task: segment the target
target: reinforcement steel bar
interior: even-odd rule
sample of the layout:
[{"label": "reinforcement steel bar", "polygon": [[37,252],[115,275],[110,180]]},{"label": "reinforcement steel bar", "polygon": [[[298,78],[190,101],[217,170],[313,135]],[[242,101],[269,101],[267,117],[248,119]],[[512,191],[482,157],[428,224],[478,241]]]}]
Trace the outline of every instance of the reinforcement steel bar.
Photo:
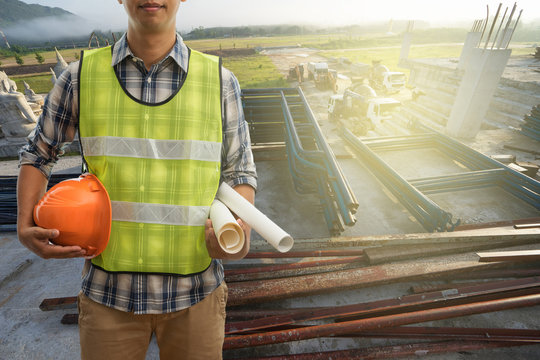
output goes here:
[{"label": "reinforcement steel bar", "polygon": [[[326,155],[325,159],[328,169],[331,170],[330,177],[335,178],[334,184],[339,188],[334,190],[339,197],[338,202],[347,208],[353,213],[355,213],[359,205],[357,200],[354,195],[338,164],[334,154],[327,143],[324,139],[324,136],[317,121],[316,120],[312,110],[310,108],[301,88],[298,88],[299,95],[302,101],[305,112],[309,121],[313,128],[316,135],[315,138],[319,147]],[[353,225],[355,221],[348,220]]]},{"label": "reinforcement steel bar", "polygon": [[486,299],[491,300],[495,298],[508,297],[508,292],[526,289],[532,289],[536,292],[540,292],[540,278],[533,277],[524,279],[499,281],[483,284],[478,284],[427,293],[408,295],[397,298],[380,300],[364,303],[314,310],[301,310],[294,314],[282,315],[226,324],[226,334],[240,333],[274,327],[294,324],[298,322],[318,320],[331,318],[338,319],[357,317],[374,316],[384,314],[408,311],[421,307],[425,309],[446,306],[450,304],[455,305],[455,301],[464,302],[476,302],[475,298],[482,296]]},{"label": "reinforcement steel bar", "polygon": [[366,145],[347,129],[343,127],[342,131],[345,139],[347,140],[369,165],[369,168],[374,172],[377,177],[402,203],[417,219],[428,231],[444,231],[451,230],[457,223],[452,223],[452,215],[442,209],[435,203],[411,185],[381,159]]},{"label": "reinforcement steel bar", "polygon": [[449,340],[451,339],[473,341],[499,341],[522,342],[529,342],[540,343],[540,330],[520,329],[494,328],[466,328],[444,327],[431,327],[409,326],[398,327],[362,333],[361,334],[362,337],[406,338],[416,338],[429,339],[436,338]]},{"label": "reinforcement steel bar", "polygon": [[430,342],[426,343],[395,345],[383,347],[373,347],[357,349],[310,353],[294,354],[290,354],[275,356],[250,358],[244,360],[349,360],[366,360],[389,359],[395,359],[405,357],[417,358],[418,356],[436,354],[455,352],[465,352],[490,348],[510,347],[527,345],[534,343],[520,342],[496,342],[474,341],[443,341],[439,342]]},{"label": "reinforcement steel bar", "polygon": [[497,41],[500,30],[501,29],[505,19],[508,9],[508,7],[506,7],[505,11],[502,18],[497,31],[494,37],[493,42],[491,48],[492,51]]},{"label": "reinforcement steel bar", "polygon": [[[15,225],[17,220],[17,209],[16,192],[17,176],[0,176],[0,199],[1,203],[0,208],[0,225],[3,231],[15,231],[16,229],[11,225]],[[80,172],[79,173],[59,174],[54,174],[49,178],[48,189],[60,182],[71,178],[75,178],[79,176]]]},{"label": "reinforcement steel bar", "polygon": [[292,270],[305,268],[310,267],[317,267],[321,266],[356,263],[360,262],[364,260],[364,256],[358,257],[343,257],[336,259],[328,259],[324,260],[308,261],[285,264],[263,265],[265,266],[225,270],[225,276],[230,276],[244,274],[251,274],[265,272],[271,272],[283,270]]},{"label": "reinforcement steel bar", "polygon": [[440,277],[450,274],[456,274],[460,272],[471,272],[491,268],[501,268],[504,264],[497,263],[479,263],[475,257],[466,255],[454,255],[454,258],[462,260],[444,264],[439,263],[440,258],[430,258],[431,263],[411,261],[404,263],[392,263],[313,275],[307,275],[288,278],[259,281],[252,281],[233,283],[229,288],[229,305],[233,306],[275,301],[281,299],[347,290],[384,284],[400,281],[405,281]]},{"label": "reinforcement steel bar", "polygon": [[486,17],[483,28],[481,36],[478,42],[478,45],[479,47],[481,43],[485,33],[489,19],[489,5],[486,5],[486,10],[487,12]]},{"label": "reinforcement steel bar", "polygon": [[298,251],[290,251],[286,253],[266,252],[251,252],[246,255],[245,258],[255,259],[262,258],[291,258],[314,257],[325,257],[348,256],[364,256],[364,249],[346,249],[344,250],[320,250]]},{"label": "reinforcement steel bar", "polygon": [[[315,178],[322,175],[327,176],[329,188],[323,183],[319,182],[319,194],[324,205],[324,208],[329,209],[333,208],[336,202],[340,217],[335,216],[329,211],[325,211],[327,222],[332,223],[334,228],[341,228],[340,224],[340,218],[344,221],[346,225],[353,225],[356,221],[351,211],[356,209],[357,203],[351,203],[354,198],[348,186],[338,170],[336,161],[319,129],[318,132],[316,121],[311,121],[311,123],[301,125],[305,129],[310,132],[306,138],[312,141],[315,139],[315,147],[324,153],[324,156],[318,156],[317,166],[320,162],[324,166],[326,174],[315,171],[309,171],[306,176],[295,176],[299,171],[299,167],[292,163],[291,169],[297,190],[302,187],[297,184],[307,182],[309,178]],[[297,134],[297,130],[298,125],[291,114],[287,101],[282,93],[282,104],[287,131],[291,133],[289,137],[289,147],[294,159],[301,159],[304,150]],[[310,120],[312,115],[304,97],[302,99],[305,105],[305,112]],[[309,166],[308,162],[303,164]]]},{"label": "reinforcement steel bar", "polygon": [[286,88],[269,88],[267,89],[243,89],[242,94],[242,104],[244,109],[245,117],[249,124],[252,143],[256,145],[275,144],[286,144],[286,149],[289,168],[295,189],[299,194],[317,194],[320,199],[324,217],[332,234],[338,234],[344,230],[344,225],[353,225],[356,220],[353,215],[356,210],[358,203],[339,167],[335,158],[321,132],[310,108],[300,89]]},{"label": "reinforcement steel bar", "polygon": [[269,272],[262,272],[243,274],[225,276],[225,280],[229,283],[238,282],[260,280],[266,280],[295,277],[298,276],[318,274],[331,272],[342,271],[360,267],[367,265],[364,261],[357,261],[348,263],[324,265],[311,267],[303,267],[291,269],[286,269]]},{"label": "reinforcement steel bar", "polygon": [[[411,213],[428,231],[438,231],[453,230],[458,221],[451,223],[452,215],[439,207],[426,196],[427,194],[474,189],[479,189],[494,186],[501,188],[540,210],[540,182],[526,176],[440,133],[434,131],[428,127],[421,125],[420,129],[427,133],[405,136],[385,137],[361,140],[356,137],[347,129],[343,129],[343,137],[352,145],[368,164],[369,168],[386,187],[390,190]],[[406,149],[420,149],[418,148],[437,149],[441,153],[462,164],[471,170],[463,173],[410,180],[404,179],[378,156],[375,152],[392,151],[400,151]]]},{"label": "reinforcement steel bar", "polygon": [[360,332],[424,322],[446,319],[471,315],[540,305],[540,294],[534,294],[504,299],[492,300],[441,308],[424,310],[401,314],[390,315],[373,318],[362,319],[333,324],[318,325],[283,331],[274,331],[249,335],[232,336],[225,338],[223,349],[235,349],[247,347],[274,344],[330,336],[334,336],[343,334],[360,333]]},{"label": "reinforcement steel bar", "polygon": [[484,49],[487,49],[488,44],[491,38],[492,33],[498,19],[498,16],[500,12],[501,6],[502,8],[502,3],[500,3],[498,7],[497,11],[492,22],[490,30],[486,40],[485,43]]}]

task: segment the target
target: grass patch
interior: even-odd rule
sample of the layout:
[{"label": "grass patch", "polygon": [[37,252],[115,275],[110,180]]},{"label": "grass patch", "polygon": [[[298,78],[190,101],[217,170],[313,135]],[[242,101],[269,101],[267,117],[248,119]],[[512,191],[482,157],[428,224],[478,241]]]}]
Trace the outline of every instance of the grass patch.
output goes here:
[{"label": "grass patch", "polygon": [[288,87],[288,83],[272,62],[269,57],[258,54],[235,57],[227,57],[223,58],[223,65],[234,73],[238,79],[241,87],[244,88],[259,88],[282,87]]},{"label": "grass patch", "polygon": [[17,83],[18,91],[24,93],[24,86],[23,81],[25,81],[36,94],[46,94],[52,89],[53,85],[51,81],[52,74],[44,74],[40,75],[20,75],[14,76],[9,77]]},{"label": "grass patch", "polygon": [[[223,65],[233,72],[238,79],[242,88],[260,88],[283,87],[288,87],[288,83],[272,62],[269,57],[263,55],[255,54],[254,55],[234,57],[227,57],[223,58]],[[24,88],[23,81],[26,81],[35,92],[39,94],[46,94],[52,89],[51,74],[43,74],[41,75],[28,75],[10,76],[17,84],[19,91],[24,92]]]},{"label": "grass patch", "polygon": [[314,46],[326,43],[332,39],[335,39],[342,35],[330,34],[312,35],[283,36],[261,37],[229,38],[191,40],[185,41],[186,45],[200,51],[220,49],[247,48],[282,46],[291,46],[300,44],[303,46]]},{"label": "grass patch", "polygon": [[[343,57],[347,58],[353,62],[358,62],[370,65],[373,60],[379,60],[392,71],[404,71],[398,67],[399,56],[401,51],[400,47],[391,48],[373,48],[353,50],[333,50],[321,51],[321,55],[328,58],[333,57],[338,58]],[[428,45],[412,45],[409,54],[409,58],[413,59],[418,58],[459,58],[462,50],[463,44],[448,44],[444,45],[430,44]],[[522,47],[512,48],[512,56],[519,56],[531,54],[534,52],[532,48]]]},{"label": "grass patch", "polygon": [[[66,62],[69,63],[77,60],[81,50],[85,50],[88,48],[74,48],[70,49],[66,49],[58,50]],[[44,57],[44,63],[56,63],[56,51],[43,51],[45,52],[38,51]],[[24,65],[38,64],[34,53],[28,53],[30,54],[23,55]],[[1,57],[0,55],[0,60],[3,66],[8,66],[16,64],[15,60],[13,56],[7,57]]]}]

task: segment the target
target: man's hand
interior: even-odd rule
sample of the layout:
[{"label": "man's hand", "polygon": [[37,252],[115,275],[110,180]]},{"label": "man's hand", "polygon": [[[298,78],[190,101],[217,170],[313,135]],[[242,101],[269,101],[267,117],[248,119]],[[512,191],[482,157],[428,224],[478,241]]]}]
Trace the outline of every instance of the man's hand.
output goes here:
[{"label": "man's hand", "polygon": [[51,258],[63,258],[84,257],[87,251],[78,246],[63,246],[51,244],[50,241],[59,236],[59,231],[56,229],[46,229],[36,226],[33,219],[33,210],[35,206],[44,194],[46,189],[48,180],[39,170],[29,165],[22,165],[20,171],[17,186],[17,203],[18,207],[17,222],[17,230],[19,241],[27,248],[41,257],[46,259]]},{"label": "man's hand", "polygon": [[30,227],[19,227],[18,234],[19,241],[26,247],[33,252],[44,259],[57,258],[65,258],[84,257],[87,251],[78,246],[62,246],[53,244],[49,241],[54,241],[54,238],[59,237],[59,231],[55,229],[45,229],[35,226]]},{"label": "man's hand", "polygon": [[211,258],[218,259],[238,260],[244,258],[249,251],[250,245],[250,228],[239,219],[237,220],[239,224],[243,230],[245,235],[245,242],[243,247],[238,253],[232,254],[226,252],[219,246],[217,238],[211,220],[207,219],[205,226],[205,234],[206,246],[209,254]]},{"label": "man's hand", "polygon": [[[230,254],[225,252],[219,245],[211,220],[207,219],[205,226],[205,234],[206,246],[209,253],[210,257],[217,259],[221,259],[238,260],[243,258],[248,254],[250,247],[250,241],[251,227],[238,218],[237,221],[243,230],[245,237],[245,242],[243,247],[237,254]],[[252,204],[254,203],[255,191],[250,185],[242,184],[234,187],[235,190]]]}]

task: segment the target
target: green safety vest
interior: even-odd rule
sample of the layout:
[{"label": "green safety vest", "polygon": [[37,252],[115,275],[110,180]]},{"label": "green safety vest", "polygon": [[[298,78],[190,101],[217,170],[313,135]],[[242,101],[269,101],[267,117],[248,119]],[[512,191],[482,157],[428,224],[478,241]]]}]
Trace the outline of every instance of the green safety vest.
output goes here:
[{"label": "green safety vest", "polygon": [[145,104],[129,95],[118,81],[112,65],[111,47],[100,49],[85,51],[82,57],[79,77],[80,95],[79,133],[84,158],[90,172],[96,175],[108,191],[112,208],[112,228],[109,242],[104,252],[92,260],[93,264],[107,271],[126,272],[167,273],[185,275],[201,273],[212,263],[205,244],[205,223],[219,184],[220,175],[222,131],[220,58],[191,50],[187,77],[179,90],[167,100],[157,104]]}]

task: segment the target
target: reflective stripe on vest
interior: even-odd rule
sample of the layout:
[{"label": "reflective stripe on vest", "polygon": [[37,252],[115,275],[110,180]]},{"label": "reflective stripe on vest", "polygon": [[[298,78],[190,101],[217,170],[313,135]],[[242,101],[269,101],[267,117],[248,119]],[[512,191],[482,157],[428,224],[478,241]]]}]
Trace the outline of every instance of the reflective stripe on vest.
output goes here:
[{"label": "reflective stripe on vest", "polygon": [[104,184],[111,199],[113,220],[109,244],[103,253],[91,261],[96,265],[108,271],[171,273],[186,275],[203,272],[211,262],[205,245],[204,225],[219,184],[222,134],[220,60],[214,57],[191,50],[187,78],[178,93],[160,104],[142,104],[125,92],[118,81],[111,65],[111,48],[85,51],[81,61],[80,80],[80,116],[79,129],[84,158],[89,168]]}]

